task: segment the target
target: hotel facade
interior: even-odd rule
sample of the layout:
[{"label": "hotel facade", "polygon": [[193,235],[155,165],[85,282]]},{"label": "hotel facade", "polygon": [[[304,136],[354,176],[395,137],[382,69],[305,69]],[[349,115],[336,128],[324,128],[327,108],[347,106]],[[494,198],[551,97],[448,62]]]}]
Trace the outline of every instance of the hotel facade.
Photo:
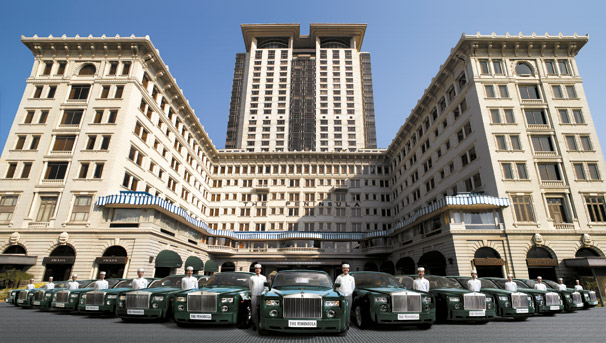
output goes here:
[{"label": "hotel facade", "polygon": [[33,66],[0,161],[0,269],[22,268],[37,278],[65,279],[74,271],[81,278],[95,278],[102,269],[113,277],[133,277],[137,268],[145,268],[148,276],[164,276],[192,265],[200,273],[249,269],[253,263],[263,263],[266,273],[289,268],[323,269],[336,276],[340,263],[349,262],[354,270],[376,270],[408,275],[422,265],[432,274],[466,275],[475,267],[481,276],[500,276],[512,272],[516,277],[577,278],[606,297],[606,213],[604,176],[606,167],[574,57],[589,39],[585,36],[463,35],[437,73],[387,149],[376,149],[370,56],[360,50],[366,26],[358,24],[311,24],[309,36],[300,36],[298,24],[242,25],[246,51],[236,56],[226,144],[229,149],[216,149],[149,37],[21,37],[34,56]]}]

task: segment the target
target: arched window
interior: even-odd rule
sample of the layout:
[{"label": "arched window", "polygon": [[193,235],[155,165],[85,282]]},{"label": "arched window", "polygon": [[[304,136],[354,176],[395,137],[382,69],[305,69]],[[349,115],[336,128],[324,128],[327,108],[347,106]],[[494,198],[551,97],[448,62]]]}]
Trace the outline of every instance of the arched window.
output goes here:
[{"label": "arched window", "polygon": [[405,257],[400,259],[399,259],[396,264],[396,269],[400,271],[402,275],[412,274],[416,273],[415,263],[413,259],[410,257]]},{"label": "arched window", "polygon": [[75,252],[73,248],[67,245],[63,245],[65,246],[59,246],[52,251],[49,256],[75,256]]},{"label": "arched window", "polygon": [[491,248],[487,247],[482,247],[477,250],[474,255],[474,258],[496,258],[500,259],[501,257],[499,253],[495,250]]},{"label": "arched window", "polygon": [[78,75],[81,76],[87,76],[94,75],[96,72],[96,67],[92,64],[87,64],[81,68]]},{"label": "arched window", "polygon": [[19,254],[26,255],[26,251],[25,248],[19,245],[12,245],[10,246],[4,250],[3,254]]},{"label": "arched window", "polygon": [[546,249],[541,247],[534,247],[529,250],[527,254],[527,258],[537,259],[538,258],[552,259],[554,258],[550,252]]},{"label": "arched window", "polygon": [[127,256],[127,252],[126,251],[123,247],[119,246],[112,246],[108,248],[105,251],[102,256],[106,257],[113,256]]},{"label": "arched window", "polygon": [[226,262],[222,264],[221,268],[221,272],[231,272],[235,271],[235,264],[232,262]]},{"label": "arched window", "polygon": [[339,40],[333,39],[329,40],[328,40],[321,43],[321,48],[335,49],[344,48],[349,48],[349,44],[345,42]]},{"label": "arched window", "polygon": [[524,76],[532,76],[533,74],[533,72],[532,67],[528,64],[524,62],[520,62],[516,65],[515,70],[517,75]]},{"label": "arched window", "polygon": [[288,43],[278,40],[268,40],[270,41],[265,41],[259,44],[258,48],[261,49],[284,49],[288,48]]},{"label": "arched window", "polygon": [[386,261],[382,263],[379,269],[380,272],[388,273],[394,275],[395,273],[395,267],[392,261]]},{"label": "arched window", "polygon": [[600,255],[598,252],[591,248],[581,248],[576,252],[575,257],[600,257]]},{"label": "arched window", "polygon": [[418,267],[424,267],[426,274],[441,275],[443,276],[446,275],[446,259],[440,252],[436,251],[430,251],[421,256],[418,262]]}]

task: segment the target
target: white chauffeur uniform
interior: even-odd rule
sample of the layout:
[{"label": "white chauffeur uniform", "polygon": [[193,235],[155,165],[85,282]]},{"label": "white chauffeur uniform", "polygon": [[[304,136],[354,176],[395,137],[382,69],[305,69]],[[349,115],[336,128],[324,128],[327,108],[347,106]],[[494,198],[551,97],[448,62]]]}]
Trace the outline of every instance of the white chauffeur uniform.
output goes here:
[{"label": "white chauffeur uniform", "polygon": [[33,284],[27,284],[26,287],[27,290],[30,290],[35,288],[35,284],[31,283]]},{"label": "white chauffeur uniform", "polygon": [[568,287],[564,284],[558,284],[558,290],[566,290],[567,288]]},{"label": "white chauffeur uniform", "polygon": [[105,280],[99,280],[95,281],[94,288],[96,290],[101,290],[108,289],[109,287],[108,281],[104,279]]},{"label": "white chauffeur uniform", "polygon": [[[264,284],[268,281],[265,276],[260,274],[258,275],[254,274],[249,279],[249,286],[251,293],[251,305],[253,325],[258,325],[258,313],[257,308],[258,300],[258,296],[262,294],[265,288]],[[254,268],[257,268],[256,264]]]},{"label": "white chauffeur uniform", "polygon": [[132,288],[135,289],[140,289],[147,288],[148,284],[149,284],[148,280],[142,277],[141,278],[137,278],[133,279],[132,284]]},{"label": "white chauffeur uniform", "polygon": [[75,281],[71,281],[69,282],[68,283],[68,290],[80,289],[79,288],[79,283]]},{"label": "white chauffeur uniform", "polygon": [[581,285],[575,285],[574,288],[576,291],[580,291],[584,289],[583,288]]},{"label": "white chauffeur uniform", "polygon": [[516,283],[513,281],[509,282],[509,281],[505,283],[505,290],[516,292],[517,292],[518,288]]},{"label": "white chauffeur uniform", "polygon": [[198,289],[198,279],[192,276],[191,277],[185,276],[187,277],[183,277],[181,281],[181,286],[182,290]]},{"label": "white chauffeur uniform", "polygon": [[55,288],[55,286],[53,282],[51,282],[47,283],[44,287],[46,288],[44,289],[50,290]]},{"label": "white chauffeur uniform", "polygon": [[355,280],[353,276],[349,274],[345,275],[346,274],[341,274],[336,278],[335,283],[340,283],[340,287],[336,289],[343,294],[347,301],[347,310],[351,310],[352,303],[353,301],[352,296],[355,289]]},{"label": "white chauffeur uniform", "polygon": [[547,289],[546,285],[542,283],[535,283],[534,285],[534,289],[544,291],[548,290]]},{"label": "white chauffeur uniform", "polygon": [[413,281],[413,289],[416,290],[427,292],[429,292],[430,288],[430,283],[427,279],[423,278],[418,278]]},{"label": "white chauffeur uniform", "polygon": [[480,292],[481,288],[481,281],[477,279],[469,279],[467,282],[467,289],[473,292]]}]

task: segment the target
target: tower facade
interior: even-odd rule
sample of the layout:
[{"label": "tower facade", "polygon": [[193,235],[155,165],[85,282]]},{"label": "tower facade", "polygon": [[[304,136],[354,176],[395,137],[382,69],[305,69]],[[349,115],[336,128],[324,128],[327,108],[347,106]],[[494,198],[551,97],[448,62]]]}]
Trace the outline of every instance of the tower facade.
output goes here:
[{"label": "tower facade", "polygon": [[352,151],[368,148],[376,148],[376,137],[370,56],[361,50],[366,24],[311,24],[309,36],[300,36],[298,24],[263,24],[259,25],[241,25],[247,53],[237,53],[235,66],[226,142],[226,149],[240,148],[249,151]]}]

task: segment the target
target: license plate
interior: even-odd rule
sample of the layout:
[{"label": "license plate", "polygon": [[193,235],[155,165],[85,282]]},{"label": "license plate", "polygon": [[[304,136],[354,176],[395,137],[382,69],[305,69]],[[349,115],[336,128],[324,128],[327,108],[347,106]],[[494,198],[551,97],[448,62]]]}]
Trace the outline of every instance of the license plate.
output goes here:
[{"label": "license plate", "polygon": [[87,306],[86,305],[85,310],[90,311],[97,311],[99,310],[99,306]]},{"label": "license plate", "polygon": [[288,322],[288,326],[290,327],[303,328],[316,328],[317,326],[317,321],[315,320],[289,320]]},{"label": "license plate", "polygon": [[128,309],[127,312],[128,315],[144,315],[144,310],[130,309]]},{"label": "license plate", "polygon": [[17,303],[22,303],[25,301],[21,299],[19,299],[18,298]]},{"label": "license plate", "polygon": [[193,320],[212,320],[212,314],[190,314],[190,319]]},{"label": "license plate", "polygon": [[529,313],[529,311],[526,307],[525,309],[516,309],[516,313]]},{"label": "license plate", "polygon": [[582,307],[585,305],[581,304],[575,304],[576,307]]},{"label": "license plate", "polygon": [[398,320],[419,320],[420,317],[419,314],[398,314]]},{"label": "license plate", "polygon": [[56,302],[55,307],[64,308],[65,306],[65,304],[63,303],[57,303]]},{"label": "license plate", "polygon": [[37,305],[40,305],[40,301],[35,301],[34,300],[33,305],[39,306]]},{"label": "license plate", "polygon": [[558,306],[550,306],[550,308],[548,309],[553,310],[560,310],[560,307]]},{"label": "license plate", "polygon": [[481,317],[485,316],[485,310],[479,310],[477,311],[469,311],[469,316],[472,317]]}]

